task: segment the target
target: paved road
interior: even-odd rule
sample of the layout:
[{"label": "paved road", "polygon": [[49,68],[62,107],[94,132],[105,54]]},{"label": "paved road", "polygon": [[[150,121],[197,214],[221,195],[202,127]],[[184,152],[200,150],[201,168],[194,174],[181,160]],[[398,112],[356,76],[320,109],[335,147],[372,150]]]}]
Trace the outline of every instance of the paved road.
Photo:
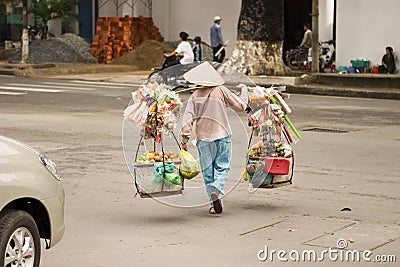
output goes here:
[{"label": "paved road", "polygon": [[46,79],[40,79],[22,78],[14,76],[0,76],[0,95],[24,95],[35,92],[44,93],[79,93],[100,94],[109,93],[110,90],[120,92],[132,87],[133,86],[137,86],[140,84],[112,83],[91,81],[75,80]]},{"label": "paved road", "polygon": [[[28,84],[51,90],[64,90],[60,92],[27,91],[25,95],[0,95],[0,134],[16,138],[47,154],[57,162],[66,190],[66,232],[62,242],[49,251],[43,251],[42,266],[135,266],[140,264],[146,266],[285,266],[291,264],[278,261],[276,253],[273,262],[258,260],[257,255],[260,250],[297,250],[315,250],[318,255],[325,249],[336,247],[337,240],[345,239],[350,250],[372,250],[374,255],[396,255],[399,262],[400,240],[399,184],[400,114],[399,101],[293,95],[289,103],[295,113],[290,117],[304,137],[295,147],[296,165],[293,185],[273,190],[260,190],[249,194],[247,182],[240,181],[225,199],[225,213],[219,217],[209,217],[206,206],[194,208],[177,208],[162,204],[154,200],[134,198],[133,181],[126,166],[121,142],[122,112],[128,103],[132,87],[98,83],[87,83],[58,80],[40,80],[0,77],[0,86],[24,87]],[[326,254],[324,265],[333,266],[398,266],[394,263],[341,262],[330,260]],[[235,156],[230,180],[238,179],[243,161],[243,154],[239,149]],[[246,141],[234,132],[235,147],[245,146]],[[234,130],[241,128],[241,121],[231,116]],[[322,263],[301,262],[297,266],[318,266]],[[322,132],[312,128],[334,129],[345,132]],[[71,87],[80,87],[93,90],[76,90]],[[352,211],[340,211],[347,207]]]}]

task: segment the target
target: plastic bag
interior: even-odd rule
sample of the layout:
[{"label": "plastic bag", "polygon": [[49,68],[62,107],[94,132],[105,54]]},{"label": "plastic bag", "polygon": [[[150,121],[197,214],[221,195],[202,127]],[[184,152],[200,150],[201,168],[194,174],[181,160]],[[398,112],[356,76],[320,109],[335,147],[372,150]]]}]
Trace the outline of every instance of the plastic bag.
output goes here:
[{"label": "plastic bag", "polygon": [[188,152],[183,149],[180,150],[181,159],[181,163],[179,171],[181,176],[185,179],[191,179],[197,176],[200,172],[200,166],[199,164],[193,156]]},{"label": "plastic bag", "polygon": [[181,183],[181,177],[177,174],[175,173],[175,169],[176,169],[175,165],[171,163],[164,163],[166,164],[161,163],[157,163],[153,165],[154,171],[154,184],[159,184],[165,179],[167,187],[173,184],[176,185],[180,185]]},{"label": "plastic bag", "polygon": [[259,167],[254,170],[254,173],[250,180],[253,187],[256,188],[270,184],[271,184],[273,176],[274,175],[269,174],[264,171],[265,167],[264,163],[261,163]]}]

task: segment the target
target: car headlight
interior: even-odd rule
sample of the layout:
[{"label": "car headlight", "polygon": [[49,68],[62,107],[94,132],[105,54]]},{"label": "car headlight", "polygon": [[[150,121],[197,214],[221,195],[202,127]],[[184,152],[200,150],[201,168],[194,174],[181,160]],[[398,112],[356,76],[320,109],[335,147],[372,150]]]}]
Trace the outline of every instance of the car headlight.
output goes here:
[{"label": "car headlight", "polygon": [[61,180],[61,176],[59,175],[57,171],[56,164],[45,155],[41,153],[39,155],[40,162],[41,161],[45,167],[57,180]]}]

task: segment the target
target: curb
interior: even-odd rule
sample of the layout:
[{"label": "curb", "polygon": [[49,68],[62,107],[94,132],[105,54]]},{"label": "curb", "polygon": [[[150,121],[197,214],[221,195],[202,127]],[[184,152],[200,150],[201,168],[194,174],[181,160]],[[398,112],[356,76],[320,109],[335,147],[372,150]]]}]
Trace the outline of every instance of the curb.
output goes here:
[{"label": "curb", "polygon": [[[350,87],[346,88],[342,86],[334,87],[320,86],[314,83],[310,84],[295,85],[292,80],[285,80],[290,84],[286,84],[287,92],[295,94],[317,95],[326,96],[353,97],[360,98],[385,99],[400,100],[400,88],[381,89],[373,88],[355,88]],[[0,67],[0,75],[17,76],[23,77],[25,76],[30,77],[31,75],[27,73],[27,69],[20,69],[14,68]],[[258,85],[266,87],[271,87],[271,77],[258,77],[255,82]],[[97,78],[101,81],[115,82],[116,77],[108,79],[107,74],[102,77],[100,72],[96,74],[101,76],[101,78]],[[35,69],[44,69],[48,67],[53,67],[53,64],[44,64],[33,67]],[[75,79],[84,80],[97,80],[96,78],[92,79],[85,78],[85,74],[82,73],[80,77],[75,77]],[[134,83],[143,78],[140,76],[132,75],[139,78],[139,80],[132,79],[128,82],[122,82],[124,83]],[[59,79],[60,77],[50,77],[49,78]],[[115,76],[121,75],[121,73],[115,73]],[[62,77],[64,79],[68,77],[68,74]],[[284,85],[284,82],[279,85]],[[80,75],[76,73],[73,75]],[[295,79],[291,77],[288,79]]]},{"label": "curb", "polygon": [[362,98],[385,99],[400,100],[400,89],[397,91],[379,91],[367,90],[365,89],[361,90],[341,88],[322,88],[318,87],[298,86],[287,86],[287,93],[300,94],[316,95],[329,96],[349,97]]},{"label": "curb", "polygon": [[16,76],[21,76],[20,71],[12,69],[4,69],[6,68],[2,69],[0,67],[0,75]]}]

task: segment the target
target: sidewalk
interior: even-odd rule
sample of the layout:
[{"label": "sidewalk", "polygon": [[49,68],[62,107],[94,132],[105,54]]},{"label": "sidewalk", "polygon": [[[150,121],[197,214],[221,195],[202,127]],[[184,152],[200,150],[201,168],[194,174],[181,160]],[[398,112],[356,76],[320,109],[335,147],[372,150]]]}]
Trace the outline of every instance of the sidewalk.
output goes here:
[{"label": "sidewalk", "polygon": [[[366,74],[349,74],[322,73],[318,74],[307,74],[297,77],[259,76],[249,77],[259,86],[286,85],[288,93],[337,96],[388,99],[400,99],[400,75]],[[145,81],[150,71],[138,71],[133,66],[125,65],[68,63],[66,64],[39,64],[22,66],[21,64],[9,64],[6,62],[0,62],[0,75],[6,75],[23,76],[39,78],[73,79],[106,82],[136,84],[140,84]]]}]

